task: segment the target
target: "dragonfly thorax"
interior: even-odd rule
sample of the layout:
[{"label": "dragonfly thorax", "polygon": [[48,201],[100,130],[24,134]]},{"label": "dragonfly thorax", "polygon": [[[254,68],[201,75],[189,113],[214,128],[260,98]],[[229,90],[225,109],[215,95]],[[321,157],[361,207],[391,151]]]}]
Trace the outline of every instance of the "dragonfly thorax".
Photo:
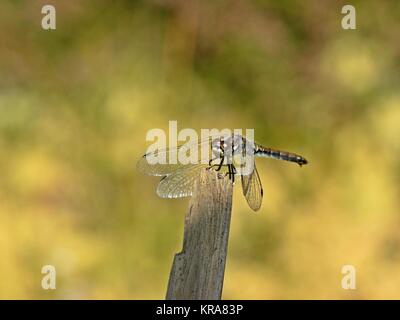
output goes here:
[{"label": "dragonfly thorax", "polygon": [[217,157],[223,157],[230,158],[236,155],[244,155],[249,154],[254,155],[254,143],[250,142],[240,135],[233,135],[226,137],[220,137],[213,140],[211,144],[212,148],[213,155]]}]

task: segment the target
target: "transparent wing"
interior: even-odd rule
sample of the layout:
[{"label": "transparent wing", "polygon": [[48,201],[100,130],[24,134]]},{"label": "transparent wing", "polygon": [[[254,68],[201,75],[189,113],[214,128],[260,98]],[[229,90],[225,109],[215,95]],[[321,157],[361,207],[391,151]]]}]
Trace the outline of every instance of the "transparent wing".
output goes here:
[{"label": "transparent wing", "polygon": [[177,198],[190,196],[192,195],[195,181],[199,176],[201,170],[209,166],[206,164],[191,164],[185,165],[161,179],[158,185],[157,189],[157,193],[159,197],[166,198]]},{"label": "transparent wing", "polygon": [[254,164],[254,169],[250,175],[242,175],[241,177],[243,193],[251,209],[255,211],[259,210],[261,206],[263,195],[263,191],[261,181],[257,170]]},{"label": "transparent wing", "polygon": [[[137,169],[141,172],[149,175],[158,176],[165,176],[171,174],[185,166],[191,166],[192,164],[183,164],[176,160],[183,154],[187,156],[194,155],[196,161],[194,164],[200,164],[208,161],[212,155],[211,143],[215,137],[209,137],[204,139],[193,142],[189,142],[177,147],[162,149],[158,149],[152,152],[150,152],[142,156],[137,163]],[[174,164],[172,160],[174,160]]]}]

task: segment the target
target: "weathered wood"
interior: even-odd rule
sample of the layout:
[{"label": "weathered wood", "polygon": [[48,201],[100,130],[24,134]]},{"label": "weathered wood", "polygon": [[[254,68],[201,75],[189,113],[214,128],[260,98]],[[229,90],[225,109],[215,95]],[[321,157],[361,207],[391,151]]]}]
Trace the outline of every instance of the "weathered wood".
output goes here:
[{"label": "weathered wood", "polygon": [[190,201],[189,210],[185,219],[183,251],[175,255],[170,275],[166,299],[170,300],[181,299],[221,299],[225,267],[232,206],[232,185],[227,177],[221,178],[214,170],[204,170],[196,184],[193,196]]}]

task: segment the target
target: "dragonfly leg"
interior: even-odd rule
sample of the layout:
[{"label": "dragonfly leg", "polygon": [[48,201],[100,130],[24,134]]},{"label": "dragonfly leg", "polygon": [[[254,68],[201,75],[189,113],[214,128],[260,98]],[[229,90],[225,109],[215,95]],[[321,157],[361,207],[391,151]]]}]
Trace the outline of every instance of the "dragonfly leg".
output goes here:
[{"label": "dragonfly leg", "polygon": [[216,171],[220,171],[222,166],[223,166],[224,158],[224,156],[220,156],[221,162],[216,164],[212,164],[211,165],[212,161],[219,159],[220,158],[215,158],[210,160],[209,163],[209,167],[207,167],[208,170],[212,168],[217,167]]},{"label": "dragonfly leg", "polygon": [[[220,171],[221,168],[223,164],[225,158],[224,154],[224,150],[223,143],[220,145],[220,149],[221,153],[220,156],[221,162],[219,164],[218,169],[217,167],[216,171]],[[223,140],[221,141],[222,143],[223,141]]]},{"label": "dragonfly leg", "polygon": [[231,165],[229,164],[227,165],[228,169],[228,173],[225,174],[228,175],[229,175],[229,180],[233,179],[232,178],[232,176]]},{"label": "dragonfly leg", "polygon": [[218,159],[220,157],[216,157],[211,159],[210,159],[208,163],[209,164],[209,168],[208,166],[207,169],[208,170],[214,167],[220,165],[218,164],[212,164],[213,161]]},{"label": "dragonfly leg", "polygon": [[223,164],[224,160],[224,155],[222,155],[221,160],[221,162],[219,164],[217,169],[216,170],[216,171],[220,171],[221,168]]},{"label": "dragonfly leg", "polygon": [[235,180],[235,176],[236,170],[234,166],[235,165],[229,164],[227,166],[228,167],[228,171],[229,172],[225,173],[225,176],[229,175],[227,176],[229,176],[229,180],[231,180],[233,184]]}]

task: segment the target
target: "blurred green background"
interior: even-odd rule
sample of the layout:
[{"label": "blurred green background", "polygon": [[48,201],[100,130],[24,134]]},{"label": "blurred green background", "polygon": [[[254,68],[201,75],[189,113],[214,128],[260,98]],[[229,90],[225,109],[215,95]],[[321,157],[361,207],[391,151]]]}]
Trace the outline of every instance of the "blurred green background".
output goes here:
[{"label": "blurred green background", "polygon": [[[350,1],[357,9],[357,30],[342,30],[341,25],[343,1],[262,1],[206,1],[194,0],[104,1],[51,0],[57,11],[57,30],[41,30],[41,7],[51,1],[10,1],[0,3],[0,298],[70,299],[79,298],[163,299],[165,295],[173,255],[181,250],[184,218],[189,199],[171,200],[157,198],[155,190],[158,179],[142,175],[135,170],[135,163],[149,145],[145,140],[147,130],[154,128],[168,129],[168,120],[178,120],[178,128],[254,128],[256,140],[265,145],[299,153],[311,162],[302,169],[291,163],[260,159],[257,163],[264,187],[264,200],[261,210],[255,215],[248,207],[238,184],[235,188],[232,222],[223,295],[224,299],[400,298],[400,1]],[[57,289],[46,291],[41,288],[41,267],[47,264],[55,265],[57,272]],[[355,265],[357,272],[357,290],[343,290],[341,269],[344,264]]]}]

